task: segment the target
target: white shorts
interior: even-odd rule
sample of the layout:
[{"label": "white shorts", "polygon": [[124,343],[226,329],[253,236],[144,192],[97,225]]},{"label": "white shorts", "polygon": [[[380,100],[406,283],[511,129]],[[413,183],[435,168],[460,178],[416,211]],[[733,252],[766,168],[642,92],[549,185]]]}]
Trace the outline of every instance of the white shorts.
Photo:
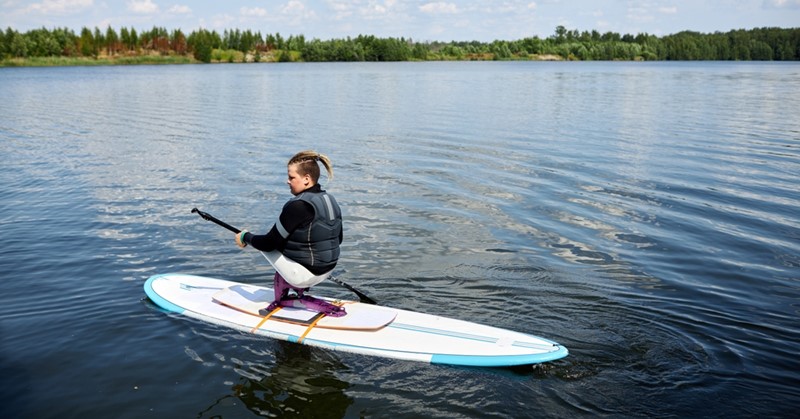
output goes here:
[{"label": "white shorts", "polygon": [[298,288],[309,288],[320,283],[329,277],[332,271],[319,275],[315,275],[302,265],[286,257],[281,253],[277,251],[261,252],[274,268],[284,279],[288,283],[292,286]]}]

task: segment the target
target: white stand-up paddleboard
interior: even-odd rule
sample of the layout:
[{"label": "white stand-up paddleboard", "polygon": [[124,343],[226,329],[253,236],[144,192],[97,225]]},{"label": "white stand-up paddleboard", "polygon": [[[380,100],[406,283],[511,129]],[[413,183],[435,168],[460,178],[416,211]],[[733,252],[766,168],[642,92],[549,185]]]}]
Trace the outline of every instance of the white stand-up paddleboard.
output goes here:
[{"label": "white stand-up paddleboard", "polygon": [[258,310],[267,307],[274,298],[272,289],[217,279],[183,274],[163,274],[150,277],[144,285],[145,292],[151,301],[166,310],[245,332],[326,349],[382,357],[441,364],[476,366],[508,366],[534,364],[560,359],[568,355],[568,350],[559,344],[539,337],[471,322],[351,301],[340,302],[348,314],[337,318],[298,308],[280,308],[265,316],[258,315]]}]

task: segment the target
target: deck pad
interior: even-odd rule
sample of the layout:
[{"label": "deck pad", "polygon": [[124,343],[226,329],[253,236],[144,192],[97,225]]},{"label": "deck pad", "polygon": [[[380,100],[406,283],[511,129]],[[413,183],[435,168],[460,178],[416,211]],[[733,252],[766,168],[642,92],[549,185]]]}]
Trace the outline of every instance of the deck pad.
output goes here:
[{"label": "deck pad", "polygon": [[[326,317],[316,322],[316,327],[337,329],[360,330],[374,330],[384,327],[395,319],[396,313],[391,311],[370,309],[370,305],[360,304],[350,304],[344,303],[344,307],[348,314],[342,317]],[[212,296],[214,301],[249,314],[260,317],[259,310],[264,308],[270,304],[274,298],[273,289],[245,284],[237,284],[220,290]],[[321,314],[317,312],[299,308],[286,307],[277,311],[269,318],[276,320],[305,325],[310,324],[316,320]],[[335,300],[322,298],[327,301],[335,302]]]}]

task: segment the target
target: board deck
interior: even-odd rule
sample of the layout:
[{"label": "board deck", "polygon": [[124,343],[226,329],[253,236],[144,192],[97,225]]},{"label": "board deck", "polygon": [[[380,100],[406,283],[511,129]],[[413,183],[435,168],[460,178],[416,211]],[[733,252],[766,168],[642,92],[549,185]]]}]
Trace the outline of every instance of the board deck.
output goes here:
[{"label": "board deck", "polygon": [[[306,311],[301,309],[282,309],[267,318],[252,314],[252,308],[245,308],[241,305],[268,303],[272,295],[272,289],[212,278],[181,274],[162,274],[150,277],[144,284],[145,294],[157,305],[166,310],[245,332],[331,350],[397,359],[442,364],[477,366],[508,366],[533,364],[555,360],[568,356],[568,349],[554,342],[532,335],[467,321],[351,301],[344,303],[348,314],[341,318],[326,317],[303,320],[273,318],[282,311],[285,318],[291,310]],[[342,326],[361,317],[381,318],[369,327]],[[236,308],[220,303],[220,299],[237,306]],[[327,327],[321,327],[326,322],[333,322]],[[386,323],[381,326],[373,327],[378,323]]]}]

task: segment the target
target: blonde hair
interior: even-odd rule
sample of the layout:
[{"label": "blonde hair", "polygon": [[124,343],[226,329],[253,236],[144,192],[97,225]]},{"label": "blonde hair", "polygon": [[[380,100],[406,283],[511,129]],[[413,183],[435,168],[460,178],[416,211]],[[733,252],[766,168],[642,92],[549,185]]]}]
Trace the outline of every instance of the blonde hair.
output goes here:
[{"label": "blonde hair", "polygon": [[320,175],[320,169],[317,163],[321,162],[326,169],[329,181],[333,179],[333,170],[331,161],[328,157],[313,150],[307,150],[296,153],[288,162],[287,167],[296,164],[298,174],[302,176],[309,175],[316,184],[318,182]]}]

